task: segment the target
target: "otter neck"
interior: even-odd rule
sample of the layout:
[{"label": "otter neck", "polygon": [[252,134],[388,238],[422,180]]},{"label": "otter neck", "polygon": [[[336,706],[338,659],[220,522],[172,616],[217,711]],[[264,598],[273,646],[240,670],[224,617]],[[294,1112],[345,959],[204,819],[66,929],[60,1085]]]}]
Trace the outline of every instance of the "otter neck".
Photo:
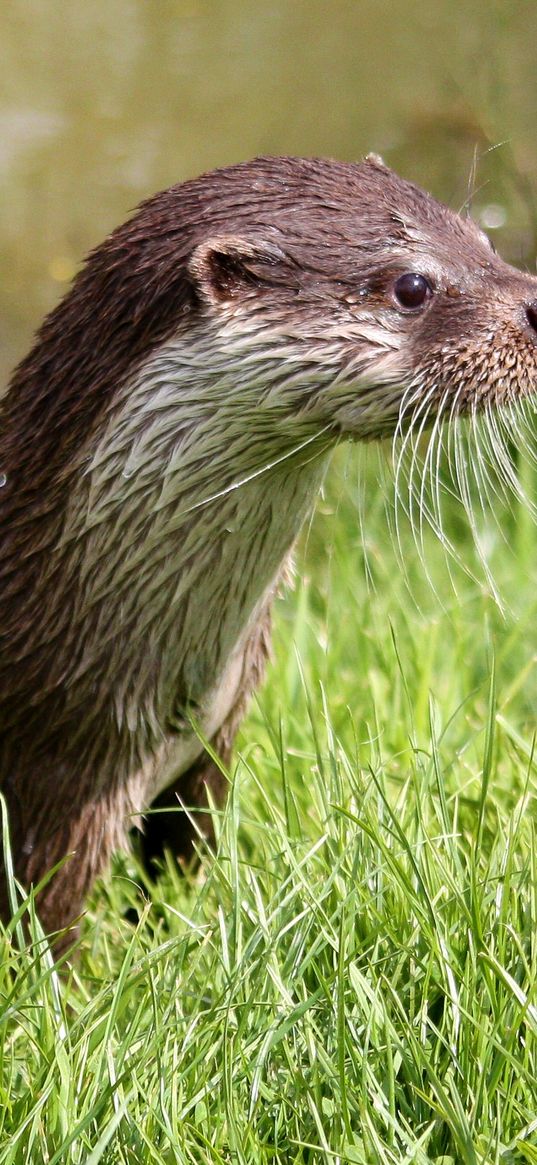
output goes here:
[{"label": "otter neck", "polygon": [[208,372],[197,366],[183,345],[171,344],[159,351],[124,389],[95,446],[80,452],[58,543],[45,556],[39,587],[29,599],[35,616],[24,621],[31,637],[24,650],[43,656],[47,665],[39,679],[39,701],[62,691],[62,708],[55,710],[55,722],[72,720],[78,709],[91,709],[92,729],[112,715],[117,726],[151,747],[186,708],[203,709],[230,655],[239,645],[277,582],[286,557],[313,504],[325,470],[329,444],[310,420],[292,418],[272,390],[265,368],[241,385],[240,407],[233,393],[233,370],[214,375],[214,359],[207,361]]}]

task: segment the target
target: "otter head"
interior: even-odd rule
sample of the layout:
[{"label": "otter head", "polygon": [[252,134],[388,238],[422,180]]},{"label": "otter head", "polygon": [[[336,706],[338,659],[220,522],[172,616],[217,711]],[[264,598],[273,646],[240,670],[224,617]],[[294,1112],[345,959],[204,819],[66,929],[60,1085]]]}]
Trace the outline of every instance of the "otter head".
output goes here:
[{"label": "otter head", "polygon": [[[391,434],[418,421],[423,429],[439,414],[448,415],[521,399],[533,390],[537,368],[537,279],[505,265],[480,229],[370,157],[357,166],[322,159],[262,158],[205,175],[152,197],[91,254],[69,294],[44,323],[34,348],[15,372],[3,413],[2,471],[9,483],[2,502],[25,513],[35,506],[41,513],[43,496],[65,489],[92,455],[105,429],[130,410],[132,444],[166,412],[168,419],[153,447],[157,473],[165,467],[177,444],[178,431],[219,410],[239,441],[241,432],[252,454],[245,471],[321,432],[329,443],[343,435],[361,440]],[[149,384],[144,408],[138,408],[139,435],[131,405],[132,385]]]},{"label": "otter head", "polygon": [[260,385],[260,405],[270,400],[287,418],[357,439],[393,434],[419,416],[420,431],[440,413],[451,416],[493,405],[515,402],[533,391],[537,372],[537,279],[511,268],[497,256],[487,237],[471,219],[459,216],[415,186],[399,178],[373,155],[357,166],[317,160],[260,159],[244,171],[231,171],[240,182],[240,199],[229,215],[232,231],[222,231],[219,207],[217,233],[212,235],[207,214],[208,237],[192,249],[186,268],[195,296],[197,319],[216,331],[231,367],[242,363],[241,382],[251,373]]}]

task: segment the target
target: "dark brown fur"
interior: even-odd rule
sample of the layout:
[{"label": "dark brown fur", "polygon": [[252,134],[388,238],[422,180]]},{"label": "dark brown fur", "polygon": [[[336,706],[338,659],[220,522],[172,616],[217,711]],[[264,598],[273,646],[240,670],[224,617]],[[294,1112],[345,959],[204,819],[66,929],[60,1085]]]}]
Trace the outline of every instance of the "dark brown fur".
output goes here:
[{"label": "dark brown fur", "polygon": [[[176,729],[174,719],[196,709],[199,694],[189,677],[198,662],[178,658],[174,708],[167,694],[133,730],[125,712],[110,713],[115,699],[128,705],[136,680],[125,694],[118,678],[118,657],[138,677],[148,708],[161,673],[157,617],[151,625],[152,647],[139,665],[131,655],[144,627],[143,594],[129,607],[129,591],[116,610],[104,593],[98,605],[100,558],[89,564],[78,556],[67,517],[104,432],[112,431],[125,403],[124,389],[156,351],[172,339],[224,335],[234,324],[268,338],[263,360],[280,352],[281,381],[290,376],[285,353],[291,344],[302,373],[270,418],[266,442],[254,415],[245,416],[245,449],[256,447],[256,458],[235,464],[236,477],[264,471],[264,463],[289,454],[304,441],[320,441],[320,452],[343,435],[368,438],[395,432],[404,387],[418,375],[425,386],[438,384],[437,402],[452,385],[458,411],[530,392],[535,372],[536,281],[502,263],[476,228],[374,160],[355,166],[322,160],[262,159],[205,176],[155,196],[92,253],[67,296],[44,322],[32,351],[14,373],[1,415],[0,472],[7,480],[0,492],[0,784],[8,805],[16,872],[25,885],[38,881],[56,861],[75,853],[41,896],[40,907],[47,928],[65,927],[80,911],[89,885],[122,839],[134,807],[126,792],[129,779],[168,747]],[[237,634],[255,608],[259,616],[243,650],[240,685],[212,741],[226,762],[248,695],[260,680],[268,648],[270,593],[277,563],[271,561],[246,595],[243,625],[230,620]],[[225,782],[208,754],[201,754],[154,803],[205,805],[207,785],[219,803]],[[422,252],[435,264],[434,303],[420,318],[393,309],[393,284],[406,269],[418,270]],[[167,837],[184,860],[191,854],[193,826],[183,815],[174,814],[168,827],[159,813],[146,826],[147,856],[158,856]],[[180,540],[160,548],[155,560],[156,583],[147,578],[147,593],[162,579],[162,621],[179,584],[169,581],[168,559],[183,569]],[[140,519],[136,548],[151,543],[153,510]],[[214,478],[214,493],[225,491],[234,483],[228,467]],[[266,484],[295,494],[276,468]],[[210,460],[205,467],[206,493],[191,500],[205,506],[212,482]],[[498,367],[486,347],[492,330],[498,333]],[[188,617],[188,598],[177,602],[177,626]],[[362,316],[380,334],[360,335]],[[133,550],[133,587],[142,569]],[[91,513],[80,537],[93,538]],[[4,888],[0,893],[2,914],[9,912]],[[156,466],[155,491],[165,470]],[[237,411],[244,407],[237,382]]]}]

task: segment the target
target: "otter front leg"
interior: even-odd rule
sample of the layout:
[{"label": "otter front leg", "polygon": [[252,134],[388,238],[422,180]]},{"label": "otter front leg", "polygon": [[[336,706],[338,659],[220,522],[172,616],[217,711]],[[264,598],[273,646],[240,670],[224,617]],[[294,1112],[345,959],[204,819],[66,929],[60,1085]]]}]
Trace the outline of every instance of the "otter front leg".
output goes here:
[{"label": "otter front leg", "polygon": [[[145,818],[139,846],[143,864],[149,876],[154,878],[159,863],[164,860],[165,851],[169,851],[182,867],[188,866],[195,855],[195,845],[205,842],[210,846],[214,845],[214,828],[211,813],[207,810],[211,803],[217,808],[223,806],[226,798],[228,782],[224,772],[205,750],[194,764],[152,802],[149,812]],[[219,741],[215,741],[215,749],[222,759],[222,764],[228,765],[231,755],[231,744],[227,748],[217,747]]]},{"label": "otter front leg", "polygon": [[[21,814],[19,799],[8,798],[8,814],[12,857],[16,879],[26,891],[35,886],[60,862],[60,866],[36,897],[37,912],[44,930],[48,934],[64,931],[54,943],[56,951],[66,949],[76,937],[76,930],[73,926],[83,911],[84,901],[96,878],[107,866],[114,850],[124,845],[133,810],[123,788],[107,790],[93,800],[76,805],[55,804],[52,798],[43,806],[33,805],[33,814]],[[6,922],[12,913],[3,860],[0,864],[0,916]]]},{"label": "otter front leg", "polygon": [[251,694],[261,683],[270,649],[271,613],[272,593],[258,612],[253,629],[245,641],[241,663],[241,674],[233,706],[226,719],[211,742],[212,752],[221,760],[221,767],[205,749],[189,769],[182,774],[155,798],[146,817],[140,847],[143,862],[149,875],[154,877],[157,865],[167,849],[182,866],[188,865],[194,856],[196,843],[205,840],[210,847],[214,842],[214,832],[211,814],[207,810],[211,802],[217,808],[224,805],[228,782],[222,768],[228,768],[231,758],[234,739]]}]

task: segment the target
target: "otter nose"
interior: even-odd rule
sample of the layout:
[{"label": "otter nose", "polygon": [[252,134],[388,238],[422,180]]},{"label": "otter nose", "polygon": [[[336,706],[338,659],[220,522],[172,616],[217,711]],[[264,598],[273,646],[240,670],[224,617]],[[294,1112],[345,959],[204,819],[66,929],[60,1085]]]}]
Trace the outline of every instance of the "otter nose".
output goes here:
[{"label": "otter nose", "polygon": [[533,331],[537,334],[537,300],[526,305],[526,317],[529,324]]}]

